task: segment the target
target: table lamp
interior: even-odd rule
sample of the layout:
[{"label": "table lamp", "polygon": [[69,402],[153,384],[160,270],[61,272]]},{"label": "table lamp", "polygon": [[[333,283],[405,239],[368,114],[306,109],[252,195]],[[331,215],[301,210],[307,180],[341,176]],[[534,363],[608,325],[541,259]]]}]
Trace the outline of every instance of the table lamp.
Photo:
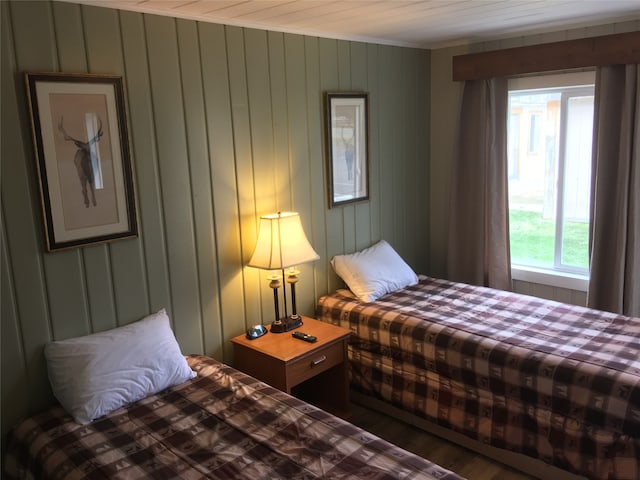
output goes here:
[{"label": "table lamp", "polygon": [[[319,259],[319,255],[313,250],[304,232],[298,212],[279,212],[260,217],[259,233],[256,246],[248,265],[252,267],[268,270],[281,270],[282,283],[280,279],[280,273],[267,277],[270,281],[269,286],[273,289],[274,299],[275,319],[271,326],[271,332],[278,333],[289,331],[302,325],[302,321],[296,310],[295,285],[298,280],[299,272],[294,266]],[[284,309],[285,317],[280,317],[278,297],[278,290],[279,286],[284,286],[283,291]],[[292,315],[288,316],[286,294],[285,278],[291,289]]]}]

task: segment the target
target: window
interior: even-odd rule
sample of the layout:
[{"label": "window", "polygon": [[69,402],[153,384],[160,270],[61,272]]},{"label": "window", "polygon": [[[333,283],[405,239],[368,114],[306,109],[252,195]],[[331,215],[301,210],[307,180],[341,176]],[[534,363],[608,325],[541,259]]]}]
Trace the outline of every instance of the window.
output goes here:
[{"label": "window", "polygon": [[508,146],[510,239],[512,267],[529,267],[553,273],[567,273],[587,276],[589,267],[588,245],[591,180],[591,160],[594,102],[594,72],[582,72],[578,74],[517,79],[510,83],[509,96]]}]

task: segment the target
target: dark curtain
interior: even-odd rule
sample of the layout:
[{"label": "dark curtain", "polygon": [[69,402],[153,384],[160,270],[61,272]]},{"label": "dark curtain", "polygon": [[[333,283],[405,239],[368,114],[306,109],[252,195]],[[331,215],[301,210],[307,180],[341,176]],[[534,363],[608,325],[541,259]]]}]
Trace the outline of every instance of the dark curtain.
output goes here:
[{"label": "dark curtain", "polygon": [[640,316],[640,94],[639,65],[612,65],[598,69],[596,84],[596,104],[594,124],[594,141],[592,175],[591,225],[591,252],[590,279],[587,302],[589,307],[634,316]]},{"label": "dark curtain", "polygon": [[452,170],[447,268],[449,278],[456,281],[508,290],[512,289],[510,265],[508,217],[507,165],[507,121],[508,89],[507,80],[503,78],[467,81],[464,86],[460,116],[457,149]]}]

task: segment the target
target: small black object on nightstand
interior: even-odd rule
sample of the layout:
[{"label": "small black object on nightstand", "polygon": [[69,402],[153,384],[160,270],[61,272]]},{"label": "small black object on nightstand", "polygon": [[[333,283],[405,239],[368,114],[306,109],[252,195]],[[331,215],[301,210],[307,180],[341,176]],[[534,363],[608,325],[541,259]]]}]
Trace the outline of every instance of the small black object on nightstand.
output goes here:
[{"label": "small black object on nightstand", "polygon": [[298,331],[292,333],[292,337],[311,343],[312,343],[316,342],[317,338],[314,336]]}]

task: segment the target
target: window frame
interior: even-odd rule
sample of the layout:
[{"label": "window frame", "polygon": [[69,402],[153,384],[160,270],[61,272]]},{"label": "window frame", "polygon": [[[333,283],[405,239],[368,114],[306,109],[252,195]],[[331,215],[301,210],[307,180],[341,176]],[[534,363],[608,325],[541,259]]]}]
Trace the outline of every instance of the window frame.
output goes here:
[{"label": "window frame", "polygon": [[[511,261],[512,279],[583,291],[587,291],[589,276],[589,269],[585,269],[562,265],[561,260],[562,228],[558,228],[565,222],[563,217],[565,180],[564,180],[566,137],[566,114],[561,119],[563,124],[559,140],[560,153],[556,193],[558,198],[563,200],[556,202],[555,211],[556,217],[554,247],[554,267],[544,267],[529,265],[524,265]],[[576,95],[583,94],[586,88],[593,89],[595,84],[595,70],[590,69],[578,72],[517,77],[509,79],[508,86],[508,91],[537,90],[565,90],[570,86],[573,94],[568,96],[563,94],[561,98],[563,112],[569,98]]]}]

